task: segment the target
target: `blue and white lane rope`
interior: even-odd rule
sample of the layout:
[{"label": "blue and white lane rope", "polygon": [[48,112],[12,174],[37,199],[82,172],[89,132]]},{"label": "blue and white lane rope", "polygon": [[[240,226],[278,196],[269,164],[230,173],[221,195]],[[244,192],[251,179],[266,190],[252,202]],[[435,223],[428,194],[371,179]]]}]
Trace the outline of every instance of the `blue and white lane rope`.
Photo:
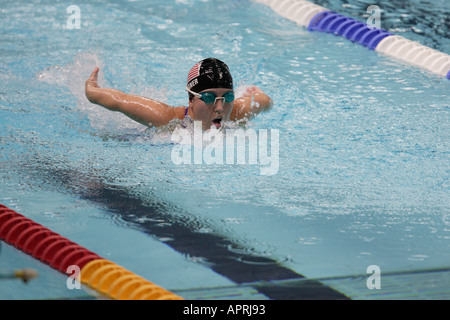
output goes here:
[{"label": "blue and white lane rope", "polygon": [[393,34],[385,30],[370,27],[365,23],[359,21],[349,17],[344,16],[320,6],[304,0],[252,0],[266,5],[281,16],[295,22],[299,25],[306,28],[311,31],[318,31],[332,33],[336,35],[344,37],[352,41],[360,44],[370,49],[398,59],[410,64],[447,78],[450,79],[450,55],[438,51],[423,45],[417,42],[409,40],[401,36]]}]

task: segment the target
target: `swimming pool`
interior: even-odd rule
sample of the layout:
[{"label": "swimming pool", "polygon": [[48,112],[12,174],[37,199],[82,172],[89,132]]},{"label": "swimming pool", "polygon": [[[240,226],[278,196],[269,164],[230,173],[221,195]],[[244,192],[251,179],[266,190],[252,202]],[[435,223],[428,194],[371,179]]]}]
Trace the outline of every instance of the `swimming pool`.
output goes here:
[{"label": "swimming pool", "polygon": [[[2,4],[0,63],[0,151],[0,202],[91,250],[188,299],[267,299],[306,298],[320,291],[322,297],[365,299],[390,298],[449,298],[450,269],[448,172],[449,106],[450,81],[329,34],[307,31],[273,12],[269,7],[251,1],[132,1],[79,1],[81,29],[67,29],[67,4],[50,2]],[[275,100],[273,109],[249,122],[248,129],[279,131],[279,167],[275,175],[262,175],[258,164],[175,165],[171,156],[175,145],[171,140],[175,125],[167,129],[148,129],[87,102],[84,96],[84,82],[96,65],[101,67],[102,85],[155,98],[171,105],[186,105],[184,87],[187,74],[192,64],[212,55],[228,63],[238,89],[255,83]],[[449,4],[444,1],[432,2],[410,1],[408,6],[382,2],[382,27],[449,54],[448,23]],[[1,299],[49,299],[90,297],[84,290],[68,290],[65,276],[1,242],[0,270],[33,266],[41,275],[25,286],[15,281],[1,280]],[[356,18],[365,16],[368,2],[315,1],[319,5]],[[366,285],[368,267],[374,265],[381,269],[381,289],[369,290]]]}]

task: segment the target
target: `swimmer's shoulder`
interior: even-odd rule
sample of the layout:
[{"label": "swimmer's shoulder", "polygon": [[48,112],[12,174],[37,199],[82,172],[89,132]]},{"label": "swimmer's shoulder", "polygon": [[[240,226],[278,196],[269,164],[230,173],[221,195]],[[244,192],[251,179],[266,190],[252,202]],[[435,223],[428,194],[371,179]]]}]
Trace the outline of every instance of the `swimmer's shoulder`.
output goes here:
[{"label": "swimmer's shoulder", "polygon": [[171,110],[172,115],[172,119],[179,119],[181,120],[185,118],[187,107],[183,106],[175,106],[177,107],[172,107]]}]

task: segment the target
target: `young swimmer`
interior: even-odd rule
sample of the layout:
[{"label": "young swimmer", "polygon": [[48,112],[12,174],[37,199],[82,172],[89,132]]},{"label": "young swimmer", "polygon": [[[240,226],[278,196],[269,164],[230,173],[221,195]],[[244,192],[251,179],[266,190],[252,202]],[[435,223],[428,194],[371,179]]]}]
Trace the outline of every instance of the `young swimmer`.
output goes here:
[{"label": "young swimmer", "polygon": [[205,131],[213,127],[220,128],[227,120],[236,121],[250,119],[259,113],[270,109],[273,104],[272,99],[257,87],[251,87],[246,90],[242,97],[235,99],[234,95],[233,82],[228,66],[223,62],[214,58],[207,58],[194,65],[188,75],[186,90],[189,96],[189,106],[173,107],[149,98],[128,94],[114,89],[100,88],[97,83],[99,68],[95,68],[85,85],[85,94],[89,101],[104,107],[109,110],[121,112],[136,121],[147,126],[166,126],[171,120],[188,118],[198,121],[202,121],[202,127]]}]

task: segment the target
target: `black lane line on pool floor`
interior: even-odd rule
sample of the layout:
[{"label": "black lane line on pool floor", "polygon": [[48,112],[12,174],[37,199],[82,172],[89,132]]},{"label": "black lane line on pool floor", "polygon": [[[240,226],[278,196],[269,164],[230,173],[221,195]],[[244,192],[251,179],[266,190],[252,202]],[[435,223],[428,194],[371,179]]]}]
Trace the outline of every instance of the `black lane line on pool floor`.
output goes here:
[{"label": "black lane line on pool floor", "polygon": [[[305,277],[281,265],[275,260],[268,258],[245,253],[245,248],[238,246],[233,242],[218,235],[198,232],[200,222],[192,224],[192,220],[187,222],[180,217],[170,214],[170,210],[174,211],[174,207],[163,203],[149,204],[134,196],[125,188],[104,183],[100,177],[89,177],[84,173],[53,168],[47,162],[42,168],[37,170],[39,178],[53,186],[60,186],[74,195],[89,201],[113,214],[118,216],[124,221],[138,227],[138,229],[150,235],[162,239],[167,238],[171,240],[163,242],[176,251],[186,256],[205,258],[207,267],[238,284],[293,279],[305,279]],[[277,300],[312,299],[350,299],[343,294],[317,281],[306,281],[304,286],[297,287],[266,285],[259,285],[254,288],[269,298]]]}]

